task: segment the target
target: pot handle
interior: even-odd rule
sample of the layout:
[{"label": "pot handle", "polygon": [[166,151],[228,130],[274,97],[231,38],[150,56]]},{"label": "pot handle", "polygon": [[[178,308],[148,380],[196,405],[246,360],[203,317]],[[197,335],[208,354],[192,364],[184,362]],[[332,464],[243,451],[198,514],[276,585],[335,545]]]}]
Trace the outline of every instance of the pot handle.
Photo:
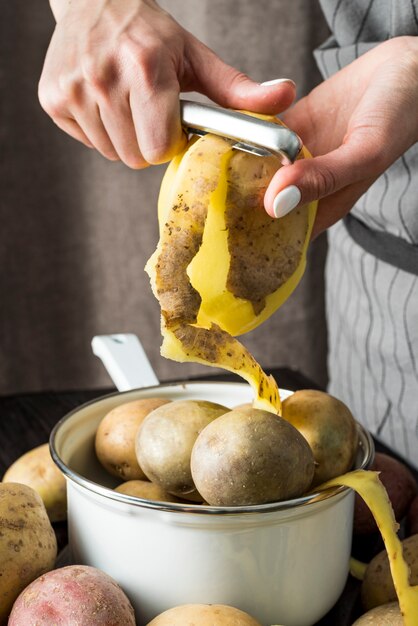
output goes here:
[{"label": "pot handle", "polygon": [[127,391],[132,389],[159,385],[159,381],[150,363],[143,347],[138,337],[134,334],[114,334],[110,335],[101,335],[93,337],[91,344],[93,353],[100,359],[115,385],[118,391]]}]

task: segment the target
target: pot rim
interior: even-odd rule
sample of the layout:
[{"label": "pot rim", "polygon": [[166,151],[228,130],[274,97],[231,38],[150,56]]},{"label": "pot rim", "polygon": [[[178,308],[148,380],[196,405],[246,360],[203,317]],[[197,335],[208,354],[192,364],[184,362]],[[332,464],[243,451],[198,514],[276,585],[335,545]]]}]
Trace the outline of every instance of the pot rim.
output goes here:
[{"label": "pot rim", "polygon": [[[59,431],[65,422],[78,412],[105,399],[116,397],[122,397],[136,391],[157,390],[162,387],[177,387],[183,385],[191,386],[205,384],[220,386],[227,385],[245,385],[245,383],[208,380],[193,380],[189,381],[179,380],[122,392],[116,391],[90,400],[80,405],[63,416],[52,429],[49,440],[49,446],[52,459],[67,479],[87,490],[111,500],[138,507],[174,513],[190,513],[202,515],[227,515],[232,516],[244,514],[268,513],[293,509],[326,500],[337,496],[341,496],[353,490],[344,486],[329,488],[322,491],[317,490],[309,494],[294,499],[257,505],[235,506],[216,506],[188,503],[172,503],[149,500],[121,493],[106,487],[86,478],[69,467],[60,457],[56,448],[56,441]],[[367,469],[373,461],[375,450],[374,442],[370,434],[360,423],[356,421],[360,449],[362,449],[364,458],[357,469]]]}]

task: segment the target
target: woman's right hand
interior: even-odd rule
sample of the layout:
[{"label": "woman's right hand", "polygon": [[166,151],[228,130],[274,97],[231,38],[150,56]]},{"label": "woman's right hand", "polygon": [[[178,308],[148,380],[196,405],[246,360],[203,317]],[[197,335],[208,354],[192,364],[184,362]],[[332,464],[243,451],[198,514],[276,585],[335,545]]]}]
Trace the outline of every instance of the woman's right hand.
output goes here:
[{"label": "woman's right hand", "polygon": [[224,62],[212,51],[184,29],[152,0],[54,0],[65,3],[50,43],[39,85],[39,98],[42,106],[60,128],[89,147],[95,148],[108,159],[121,160],[133,169],[170,160],[184,146],[186,139],[181,127],[179,107],[179,92],[198,91],[223,107],[275,114],[286,109],[294,99],[296,89],[291,81],[278,81],[266,86],[260,85]]}]

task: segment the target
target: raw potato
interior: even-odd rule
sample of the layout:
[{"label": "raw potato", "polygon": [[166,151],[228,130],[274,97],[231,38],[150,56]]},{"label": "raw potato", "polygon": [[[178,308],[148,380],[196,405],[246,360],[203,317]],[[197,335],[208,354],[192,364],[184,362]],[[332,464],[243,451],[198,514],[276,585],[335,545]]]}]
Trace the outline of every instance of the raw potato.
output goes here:
[{"label": "raw potato", "polygon": [[243,408],[230,411],[207,426],[198,437],[193,448],[191,463],[192,475],[198,491],[210,505],[221,506],[230,506],[253,505],[289,499],[300,496],[310,487],[314,472],[314,459],[309,446],[304,438],[296,429],[283,419],[267,411],[250,408]]},{"label": "raw potato", "polygon": [[135,626],[134,611],[126,595],[113,579],[102,571],[90,566],[73,565],[52,571],[40,577],[36,580],[23,591],[15,603],[7,626]]},{"label": "raw potato", "polygon": [[66,481],[64,476],[52,459],[49,449],[49,444],[46,443],[31,450],[16,460],[9,468],[6,472],[3,478],[3,483],[22,483],[32,488],[41,496],[47,511],[50,521],[55,522],[65,520],[67,515]]},{"label": "raw potato", "polygon": [[404,626],[404,621],[397,602],[387,604],[377,607],[368,612],[355,621],[354,626]]},{"label": "raw potato", "polygon": [[136,443],[136,452],[137,458],[147,477],[165,490],[186,499],[201,500],[200,496],[197,492],[191,475],[190,462],[191,452],[196,439],[204,427],[229,410],[225,407],[208,401],[188,400],[179,400],[158,408],[148,415],[138,431]]},{"label": "raw potato", "polygon": [[300,390],[285,399],[282,406],[282,417],[298,429],[308,442],[312,450],[316,462],[315,473],[312,485],[314,487],[330,479],[343,474],[350,470],[354,462],[358,444],[358,439],[356,423],[353,416],[347,406],[337,399],[327,393],[315,390]]},{"label": "raw potato", "polygon": [[[396,520],[399,522],[403,519],[407,512],[415,495],[417,494],[418,488],[415,478],[410,470],[402,463],[396,459],[385,454],[380,453],[376,453],[373,463],[369,469],[380,472],[379,477],[386,489],[393,508]],[[378,528],[370,511],[362,499],[356,494],[354,517],[354,532],[357,534],[365,534],[378,532]]]},{"label": "raw potato", "polygon": [[158,485],[145,480],[131,480],[123,483],[116,488],[115,491],[129,495],[153,501],[172,502],[180,502],[180,499],[173,495],[168,493]]},{"label": "raw potato", "polygon": [[418,496],[416,496],[410,505],[407,517],[407,524],[408,532],[410,535],[418,533]]},{"label": "raw potato", "polygon": [[145,475],[138,463],[135,452],[135,441],[138,429],[147,415],[158,407],[166,404],[170,401],[162,398],[145,398],[123,404],[113,409],[102,419],[96,432],[95,445],[97,457],[101,463],[109,473],[123,480],[146,479]]},{"label": "raw potato", "polygon": [[190,604],[176,607],[168,610],[153,619],[147,626],[261,626],[261,624],[248,614],[238,609],[226,605],[212,604],[214,605],[198,604]]},{"label": "raw potato", "polygon": [[[21,591],[37,577],[53,568],[57,553],[57,545],[56,538],[41,497],[31,488],[25,485],[17,483],[0,483],[0,625],[5,624],[13,603]],[[28,622],[24,626],[30,626]]]},{"label": "raw potato", "polygon": [[[367,610],[383,604],[395,601],[397,597],[390,572],[388,559],[386,549],[374,557],[368,565],[366,570],[361,592],[363,607]],[[418,585],[418,535],[414,535],[402,541],[403,551],[404,557],[410,569],[410,574],[409,583],[412,585]]]}]

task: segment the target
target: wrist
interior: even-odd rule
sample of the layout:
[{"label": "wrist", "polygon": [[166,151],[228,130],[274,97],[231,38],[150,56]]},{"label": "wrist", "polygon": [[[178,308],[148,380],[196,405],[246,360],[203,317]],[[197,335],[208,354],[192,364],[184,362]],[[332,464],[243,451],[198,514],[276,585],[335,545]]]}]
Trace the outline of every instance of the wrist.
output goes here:
[{"label": "wrist", "polygon": [[[62,20],[71,9],[81,9],[86,6],[86,2],[91,5],[95,1],[99,8],[103,8],[107,4],[107,0],[49,0],[51,10],[57,23]],[[153,8],[157,8],[161,10],[156,0],[136,0],[137,4],[147,5]]]}]

